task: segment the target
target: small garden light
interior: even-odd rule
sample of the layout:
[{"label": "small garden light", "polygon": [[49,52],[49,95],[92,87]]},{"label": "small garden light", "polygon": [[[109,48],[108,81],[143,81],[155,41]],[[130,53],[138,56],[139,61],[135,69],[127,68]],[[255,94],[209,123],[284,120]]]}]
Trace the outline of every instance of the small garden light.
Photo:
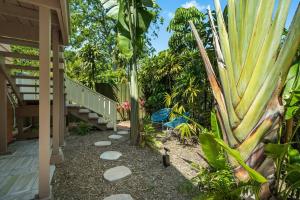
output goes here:
[{"label": "small garden light", "polygon": [[170,155],[169,157],[168,153],[170,150],[168,148],[164,147],[165,153],[163,156],[163,165],[166,167],[170,166]]}]

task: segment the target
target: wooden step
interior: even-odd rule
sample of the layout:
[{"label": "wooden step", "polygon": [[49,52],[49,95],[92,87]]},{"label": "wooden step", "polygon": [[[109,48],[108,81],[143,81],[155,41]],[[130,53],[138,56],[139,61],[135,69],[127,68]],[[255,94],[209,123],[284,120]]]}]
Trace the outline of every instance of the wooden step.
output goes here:
[{"label": "wooden step", "polygon": [[90,112],[90,110],[86,109],[79,109],[79,111],[78,112],[82,114],[89,114]]},{"label": "wooden step", "polygon": [[[24,87],[35,88],[39,88],[39,85],[25,84],[16,84],[17,87]],[[53,88],[53,86],[51,83],[50,87]]]},{"label": "wooden step", "polygon": [[5,64],[6,68],[11,69],[27,70],[30,71],[39,71],[39,67],[31,66],[24,66],[12,64]]},{"label": "wooden step", "polygon": [[[39,80],[39,76],[24,75],[12,75],[11,77],[15,79],[28,79],[35,80]],[[50,79],[53,80],[52,76]]]},{"label": "wooden step", "polygon": [[91,119],[99,119],[99,116],[95,113],[88,113],[88,117]]},{"label": "wooden step", "polygon": [[[39,61],[39,55],[33,55],[25,54],[14,52],[0,51],[0,56],[14,58],[25,59],[30,60],[34,60]],[[62,63],[64,63],[64,59],[63,58],[59,58],[59,62]],[[51,56],[51,63],[53,59]]]},{"label": "wooden step", "polygon": [[106,125],[108,124],[104,123],[98,123],[98,119],[93,119],[89,118],[88,113],[80,113],[79,111],[80,109],[82,110],[86,110],[90,111],[87,109],[85,109],[73,107],[68,107],[68,113],[71,114],[77,118],[82,120],[99,129],[100,130],[108,130],[107,126]]},{"label": "wooden step", "polygon": [[[39,71],[40,69],[39,67],[35,66],[25,66],[21,65],[9,64],[5,64],[5,67],[9,70],[16,69],[26,71]],[[50,68],[50,72],[53,72],[53,68]]]}]

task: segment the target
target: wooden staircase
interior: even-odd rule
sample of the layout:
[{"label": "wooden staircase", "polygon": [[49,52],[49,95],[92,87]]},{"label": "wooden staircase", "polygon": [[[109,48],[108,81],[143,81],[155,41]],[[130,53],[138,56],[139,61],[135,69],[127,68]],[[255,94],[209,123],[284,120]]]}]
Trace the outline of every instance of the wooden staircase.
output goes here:
[{"label": "wooden staircase", "polygon": [[[62,73],[60,79],[63,83],[64,91],[60,94],[62,102],[65,102],[65,115],[70,114],[84,121],[101,130],[113,129],[116,130],[117,119],[116,102],[69,78]],[[39,86],[39,67],[33,66],[23,66],[7,63],[0,66],[0,73],[4,74],[7,80],[8,92],[16,107],[15,111],[17,118],[34,117],[39,116],[39,93],[40,95]],[[0,56],[32,60],[37,60],[40,58],[35,55],[27,55],[18,53],[6,52],[0,51]],[[52,106],[53,94],[53,78],[50,79],[50,96],[51,104]],[[22,73],[12,74],[10,73],[15,70],[22,70]],[[63,63],[63,60],[59,61]]]},{"label": "wooden staircase", "polygon": [[113,129],[113,127],[112,123],[109,122],[102,117],[104,116],[100,116],[96,113],[90,110],[79,106],[74,104],[68,104],[67,107],[68,113],[83,121],[84,121],[97,128],[100,130],[104,130]]},{"label": "wooden staircase", "polygon": [[[11,76],[14,81],[15,86],[19,93],[22,99],[22,104],[19,104],[16,110],[16,114],[17,118],[33,117],[37,117],[39,114],[39,92],[38,77],[31,76],[25,75]],[[66,103],[65,110],[66,110],[65,115],[69,114],[83,121],[100,130],[109,130],[114,128],[114,124],[109,119],[103,115],[97,113],[90,109],[88,105],[85,108],[84,104],[76,104],[76,100],[74,101],[68,97],[73,95],[68,95],[68,91],[65,85],[65,91],[66,89],[65,96],[67,100],[68,98],[68,103]],[[50,98],[53,99],[53,93],[51,92]],[[8,86],[11,87],[11,83],[8,83]],[[72,81],[71,78],[67,80]],[[80,85],[79,82],[75,84]],[[51,99],[51,105],[53,104]],[[84,88],[86,90],[90,90],[85,88]],[[74,90],[70,92],[75,92]],[[52,106],[51,106],[51,110],[52,110]]]}]

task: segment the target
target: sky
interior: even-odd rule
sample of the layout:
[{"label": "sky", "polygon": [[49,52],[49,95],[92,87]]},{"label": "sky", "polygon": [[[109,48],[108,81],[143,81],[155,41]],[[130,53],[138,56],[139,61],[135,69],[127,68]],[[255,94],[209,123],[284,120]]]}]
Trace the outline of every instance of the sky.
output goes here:
[{"label": "sky", "polygon": [[[157,52],[164,50],[168,48],[168,40],[171,34],[172,33],[168,33],[166,29],[175,12],[177,8],[181,7],[185,7],[185,8],[193,6],[197,7],[200,11],[205,11],[208,6],[210,6],[212,10],[214,7],[213,0],[156,0],[157,4],[161,7],[161,15],[164,19],[164,24],[160,26],[160,29],[158,33],[158,38],[153,39],[152,43]],[[289,13],[286,24],[287,28],[290,24],[292,20],[294,14],[297,8],[297,6],[300,0],[291,0],[291,3]],[[226,4],[227,0],[220,0],[223,9]],[[279,0],[276,0],[276,4],[277,2]]]}]

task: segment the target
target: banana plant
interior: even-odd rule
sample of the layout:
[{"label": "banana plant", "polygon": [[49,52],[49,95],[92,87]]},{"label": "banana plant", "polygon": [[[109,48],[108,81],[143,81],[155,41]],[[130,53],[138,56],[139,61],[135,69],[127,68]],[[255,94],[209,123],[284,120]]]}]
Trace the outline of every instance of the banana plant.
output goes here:
[{"label": "banana plant", "polygon": [[147,31],[155,14],[148,8],[153,8],[155,4],[154,0],[101,0],[102,5],[107,11],[107,15],[116,20],[117,20],[117,45],[121,53],[128,61],[130,68],[130,84],[131,106],[131,114],[130,118],[131,126],[131,144],[139,144],[141,139],[139,131],[139,107],[138,100],[139,96],[138,92],[137,73],[137,64],[138,50],[143,48],[144,42],[144,35]]},{"label": "banana plant", "polygon": [[[280,102],[282,90],[294,56],[299,46],[300,38],[300,8],[299,4],[290,27],[288,34],[282,46],[281,43],[282,35],[288,13],[291,0],[280,0],[277,7],[274,0],[270,0],[266,1],[262,0],[248,1],[236,0],[228,0],[228,11],[225,20],[224,18],[219,0],[214,0],[217,18],[217,29],[215,25],[210,10],[209,13],[211,26],[213,31],[214,43],[217,59],[218,76],[217,76],[207,55],[205,48],[194,24],[190,22],[191,27],[199,49],[216,102],[217,117],[222,131],[223,139],[215,141],[222,145],[226,144],[234,150],[232,153],[239,152],[241,160],[238,161],[231,156],[234,154],[229,154],[228,159],[233,167],[236,178],[240,181],[248,181],[251,175],[248,168],[257,170],[266,176],[268,175],[266,167],[267,161],[264,151],[264,143],[265,139],[274,140],[277,138],[279,125],[283,117],[284,109]],[[246,166],[242,165],[240,161],[246,162]],[[226,18],[229,24],[224,24]]]},{"label": "banana plant", "polygon": [[285,113],[284,118],[286,121],[286,129],[285,140],[286,142],[290,140],[292,136],[294,124],[294,116],[298,114],[299,113],[300,105],[300,64],[299,60],[297,64],[296,62],[290,69],[287,78],[282,97],[283,103],[286,109]]}]

